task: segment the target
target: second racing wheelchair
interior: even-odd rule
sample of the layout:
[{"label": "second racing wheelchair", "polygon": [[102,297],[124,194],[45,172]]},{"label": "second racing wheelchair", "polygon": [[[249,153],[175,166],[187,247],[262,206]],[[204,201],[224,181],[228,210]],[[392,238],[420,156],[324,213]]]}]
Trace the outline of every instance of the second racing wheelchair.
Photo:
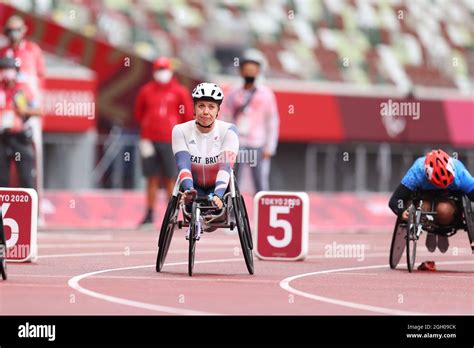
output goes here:
[{"label": "second racing wheelchair", "polygon": [[253,253],[253,245],[250,224],[244,200],[239,190],[233,171],[231,173],[228,189],[223,198],[223,205],[222,209],[217,209],[207,197],[197,197],[193,200],[192,205],[189,210],[181,201],[181,197],[183,193],[178,180],[177,180],[163,219],[158,242],[158,252],[156,264],[156,271],[161,272],[168,252],[173,235],[176,229],[180,229],[184,227],[189,227],[189,233],[186,237],[189,241],[188,266],[188,272],[189,276],[193,276],[194,263],[196,248],[196,243],[200,240],[202,232],[211,232],[219,228],[228,228],[232,230],[237,227],[238,234],[246,265],[249,274],[254,274]]},{"label": "second racing wheelchair", "polygon": [[[392,238],[389,263],[391,268],[395,269],[406,249],[407,271],[412,272],[415,266],[416,253],[417,243],[423,231],[447,237],[454,236],[459,230],[463,230],[467,232],[472,251],[474,254],[474,205],[465,194],[457,191],[446,191],[419,191],[415,193],[409,203],[408,211],[409,215],[407,221],[403,221],[399,216],[396,221]],[[435,207],[439,200],[452,200],[461,213],[456,216],[452,224],[442,226],[434,223],[436,214]],[[424,198],[431,200],[431,207],[430,211],[423,211],[422,206]]]}]

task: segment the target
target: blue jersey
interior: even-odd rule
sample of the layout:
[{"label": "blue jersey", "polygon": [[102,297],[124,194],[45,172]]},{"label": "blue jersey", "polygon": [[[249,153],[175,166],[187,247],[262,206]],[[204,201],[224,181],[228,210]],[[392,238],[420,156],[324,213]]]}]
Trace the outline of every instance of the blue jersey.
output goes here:
[{"label": "blue jersey", "polygon": [[[425,157],[419,157],[414,163],[403,178],[401,182],[404,186],[413,191],[417,189],[424,190],[432,190],[441,189],[430,183],[425,174],[424,165]],[[464,166],[462,162],[457,159],[453,159],[454,172],[455,176],[453,182],[446,188],[455,191],[460,191],[466,194],[474,190],[474,179]]]}]

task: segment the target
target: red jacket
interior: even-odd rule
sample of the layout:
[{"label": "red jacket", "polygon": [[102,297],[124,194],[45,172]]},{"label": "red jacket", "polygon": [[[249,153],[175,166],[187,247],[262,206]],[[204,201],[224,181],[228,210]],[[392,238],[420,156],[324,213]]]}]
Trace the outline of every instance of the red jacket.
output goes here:
[{"label": "red jacket", "polygon": [[184,87],[173,77],[168,84],[160,84],[155,81],[149,82],[142,87],[139,92],[136,100],[135,111],[135,116],[141,128],[141,138],[159,142],[171,143],[172,133],[173,127],[177,124],[185,122],[193,119],[193,102],[189,91]]},{"label": "red jacket", "polygon": [[43,87],[45,74],[45,65],[42,51],[36,43],[26,40],[22,40],[16,49],[10,46],[0,48],[0,57],[7,56],[11,58],[18,58],[20,61],[20,72],[17,81],[28,85],[31,91],[37,99],[39,97],[40,91]]}]

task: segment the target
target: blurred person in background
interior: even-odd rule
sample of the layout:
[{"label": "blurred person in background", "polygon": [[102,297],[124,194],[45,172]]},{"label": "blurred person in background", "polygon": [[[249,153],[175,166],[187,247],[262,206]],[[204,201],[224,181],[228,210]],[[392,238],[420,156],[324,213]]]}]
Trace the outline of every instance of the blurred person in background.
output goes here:
[{"label": "blurred person in background", "polygon": [[0,59],[0,187],[9,187],[10,177],[10,164],[12,160],[16,163],[19,176],[19,181],[20,187],[27,188],[36,188],[35,152],[32,137],[32,130],[27,121],[31,118],[40,114],[39,104],[34,95],[26,84],[17,83],[18,68],[14,58],[2,57]]},{"label": "blurred person in background", "polygon": [[18,76],[18,82],[28,85],[32,92],[39,99],[44,84],[45,72],[45,67],[43,54],[39,46],[35,43],[25,39],[26,33],[28,28],[21,17],[15,15],[10,17],[7,21],[4,27],[4,34],[8,40],[8,45],[4,47],[0,48],[0,57],[9,57],[17,60],[17,65],[21,67]]},{"label": "blurred person in background", "polygon": [[[41,113],[42,97],[45,75],[45,66],[43,54],[41,48],[35,43],[26,39],[27,27],[22,17],[14,15],[9,17],[4,26],[4,34],[8,40],[8,44],[4,47],[0,48],[0,57],[7,57],[15,59],[16,64],[19,68],[17,80],[20,84],[28,88],[33,98],[38,105],[36,117],[31,117],[26,120],[26,126],[31,134],[31,138],[34,143],[36,179],[35,187],[40,198],[42,196],[43,184],[43,157],[42,122]],[[43,220],[41,213],[42,209],[40,204],[39,211],[39,224],[42,224]]]},{"label": "blurred person in background", "polygon": [[174,187],[177,170],[171,144],[172,134],[172,129],[176,125],[193,119],[193,103],[189,91],[181,85],[173,74],[171,60],[166,57],[161,57],[153,62],[153,80],[144,85],[140,90],[136,99],[135,116],[140,128],[140,142],[139,146],[142,160],[142,167],[144,175],[147,179],[146,192],[146,213],[140,224],[141,228],[151,227],[153,223],[153,208],[155,203],[157,189],[161,185],[166,188],[169,197],[172,193]]},{"label": "blurred person in background", "polygon": [[[243,159],[255,158],[255,164],[247,160],[245,165],[250,166],[254,185],[256,192],[269,189],[269,169],[271,157],[275,155],[278,141],[280,120],[275,95],[270,89],[260,83],[259,78],[265,66],[265,59],[260,51],[251,49],[245,52],[239,63],[241,76],[243,80],[241,85],[232,88],[223,104],[222,114],[225,120],[235,124],[239,130],[240,146],[240,157],[235,166],[237,180],[241,175],[239,170],[244,163]],[[248,156],[251,152],[256,153],[255,157]]]}]

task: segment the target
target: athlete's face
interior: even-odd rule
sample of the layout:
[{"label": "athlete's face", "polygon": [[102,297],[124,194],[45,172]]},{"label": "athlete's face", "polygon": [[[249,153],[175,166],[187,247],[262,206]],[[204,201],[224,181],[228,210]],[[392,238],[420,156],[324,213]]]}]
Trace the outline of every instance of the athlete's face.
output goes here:
[{"label": "athlete's face", "polygon": [[215,120],[219,111],[219,107],[217,103],[209,101],[199,101],[195,104],[194,108],[196,120],[203,126],[208,126],[212,124]]}]

